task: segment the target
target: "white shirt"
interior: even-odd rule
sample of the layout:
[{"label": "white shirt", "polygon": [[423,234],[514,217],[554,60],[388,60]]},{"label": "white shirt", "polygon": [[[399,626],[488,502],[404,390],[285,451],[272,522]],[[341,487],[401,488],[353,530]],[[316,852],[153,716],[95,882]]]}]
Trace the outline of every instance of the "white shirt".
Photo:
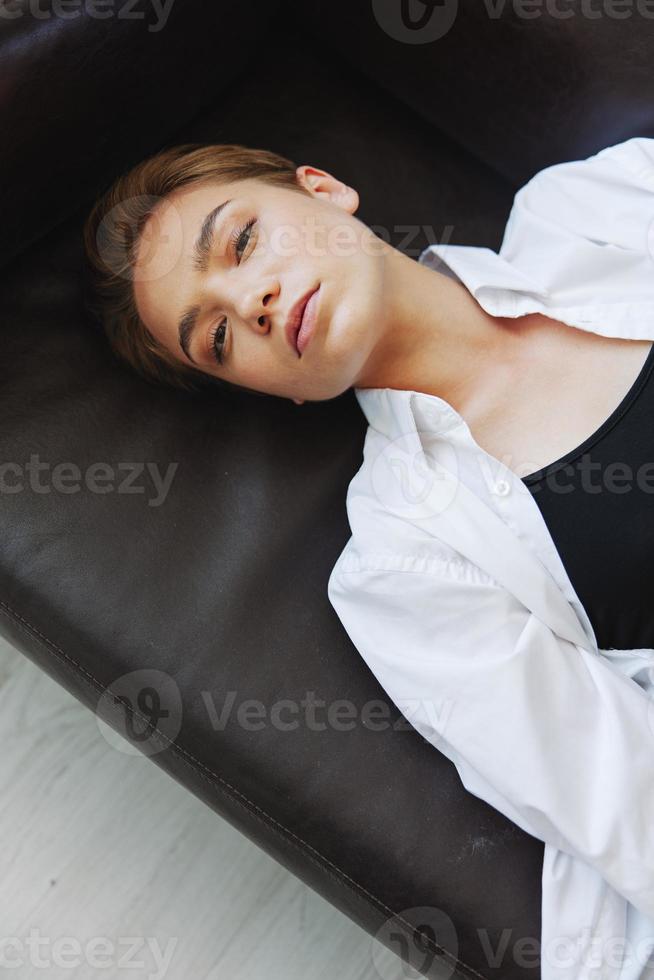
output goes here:
[{"label": "white shirt", "polygon": [[[417,391],[378,388],[354,390],[368,423],[361,467],[349,483],[346,506],[352,534],[330,574],[327,595],[350,638],[385,690],[419,733],[455,764],[464,787],[545,844],[542,883],[541,973],[543,980],[635,980],[642,975],[654,937],[654,650],[599,650],[590,621],[572,586],[536,501],[517,473],[477,445],[464,419],[444,399]],[[423,251],[418,260],[460,280],[488,313],[504,318],[537,312],[600,335],[654,340],[654,138],[632,138],[583,160],[561,163],[538,172],[515,196],[499,253],[486,248],[435,244]]]}]

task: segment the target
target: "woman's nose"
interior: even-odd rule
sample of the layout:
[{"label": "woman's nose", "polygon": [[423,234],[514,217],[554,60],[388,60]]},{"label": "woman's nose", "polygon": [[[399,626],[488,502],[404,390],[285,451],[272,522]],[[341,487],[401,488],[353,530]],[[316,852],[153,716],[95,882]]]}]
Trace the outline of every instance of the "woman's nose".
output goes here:
[{"label": "woman's nose", "polygon": [[[258,315],[257,321],[258,325],[263,326],[270,327],[270,316],[265,313],[262,313]],[[262,300],[264,308],[268,306],[273,294],[267,293]]]},{"label": "woman's nose", "polygon": [[268,309],[274,294],[271,290],[252,289],[248,292],[241,293],[240,298],[236,303],[237,311],[239,315],[245,322],[258,327],[264,327],[269,328],[270,317],[268,314]]}]

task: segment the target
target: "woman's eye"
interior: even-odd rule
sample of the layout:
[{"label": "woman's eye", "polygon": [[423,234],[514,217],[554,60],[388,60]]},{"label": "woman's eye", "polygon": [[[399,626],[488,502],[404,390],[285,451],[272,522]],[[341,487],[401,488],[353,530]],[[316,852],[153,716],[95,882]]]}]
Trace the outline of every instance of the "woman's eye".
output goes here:
[{"label": "woman's eye", "polygon": [[248,244],[251,237],[251,231],[256,219],[252,219],[246,223],[246,225],[236,231],[233,237],[233,241],[234,249],[237,259],[241,258]]},{"label": "woman's eye", "polygon": [[211,345],[211,351],[214,357],[219,364],[222,364],[223,360],[223,351],[225,339],[225,335],[227,320],[222,320],[213,334]]}]

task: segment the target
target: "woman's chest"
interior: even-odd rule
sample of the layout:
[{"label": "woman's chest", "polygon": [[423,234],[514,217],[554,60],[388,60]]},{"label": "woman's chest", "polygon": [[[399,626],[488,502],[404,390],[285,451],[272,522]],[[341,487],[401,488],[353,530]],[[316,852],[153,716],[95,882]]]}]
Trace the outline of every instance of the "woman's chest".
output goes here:
[{"label": "woman's chest", "polygon": [[652,346],[652,341],[606,337],[561,323],[539,314],[531,314],[515,327],[521,330],[520,341],[505,361],[481,375],[473,399],[459,409],[475,440],[483,449],[521,477],[538,470],[573,450],[591,436],[621,404],[638,378]]}]

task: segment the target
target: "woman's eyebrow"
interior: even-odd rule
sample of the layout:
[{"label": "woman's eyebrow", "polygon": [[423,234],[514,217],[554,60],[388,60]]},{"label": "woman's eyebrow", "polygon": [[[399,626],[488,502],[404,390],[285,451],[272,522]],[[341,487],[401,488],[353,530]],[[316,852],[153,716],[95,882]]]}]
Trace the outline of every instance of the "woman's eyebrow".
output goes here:
[{"label": "woman's eyebrow", "polygon": [[192,266],[195,271],[206,271],[211,250],[212,250],[217,220],[223,209],[235,199],[227,199],[209,212],[203,220],[201,228],[193,248],[193,255]]},{"label": "woman's eyebrow", "polygon": [[[217,220],[224,208],[236,199],[227,199],[209,212],[203,220],[199,233],[192,250],[192,267],[197,271],[205,271],[214,242]],[[196,363],[190,352],[192,337],[200,310],[200,306],[195,305],[185,310],[178,323],[178,342],[182,350],[189,360]]]}]

